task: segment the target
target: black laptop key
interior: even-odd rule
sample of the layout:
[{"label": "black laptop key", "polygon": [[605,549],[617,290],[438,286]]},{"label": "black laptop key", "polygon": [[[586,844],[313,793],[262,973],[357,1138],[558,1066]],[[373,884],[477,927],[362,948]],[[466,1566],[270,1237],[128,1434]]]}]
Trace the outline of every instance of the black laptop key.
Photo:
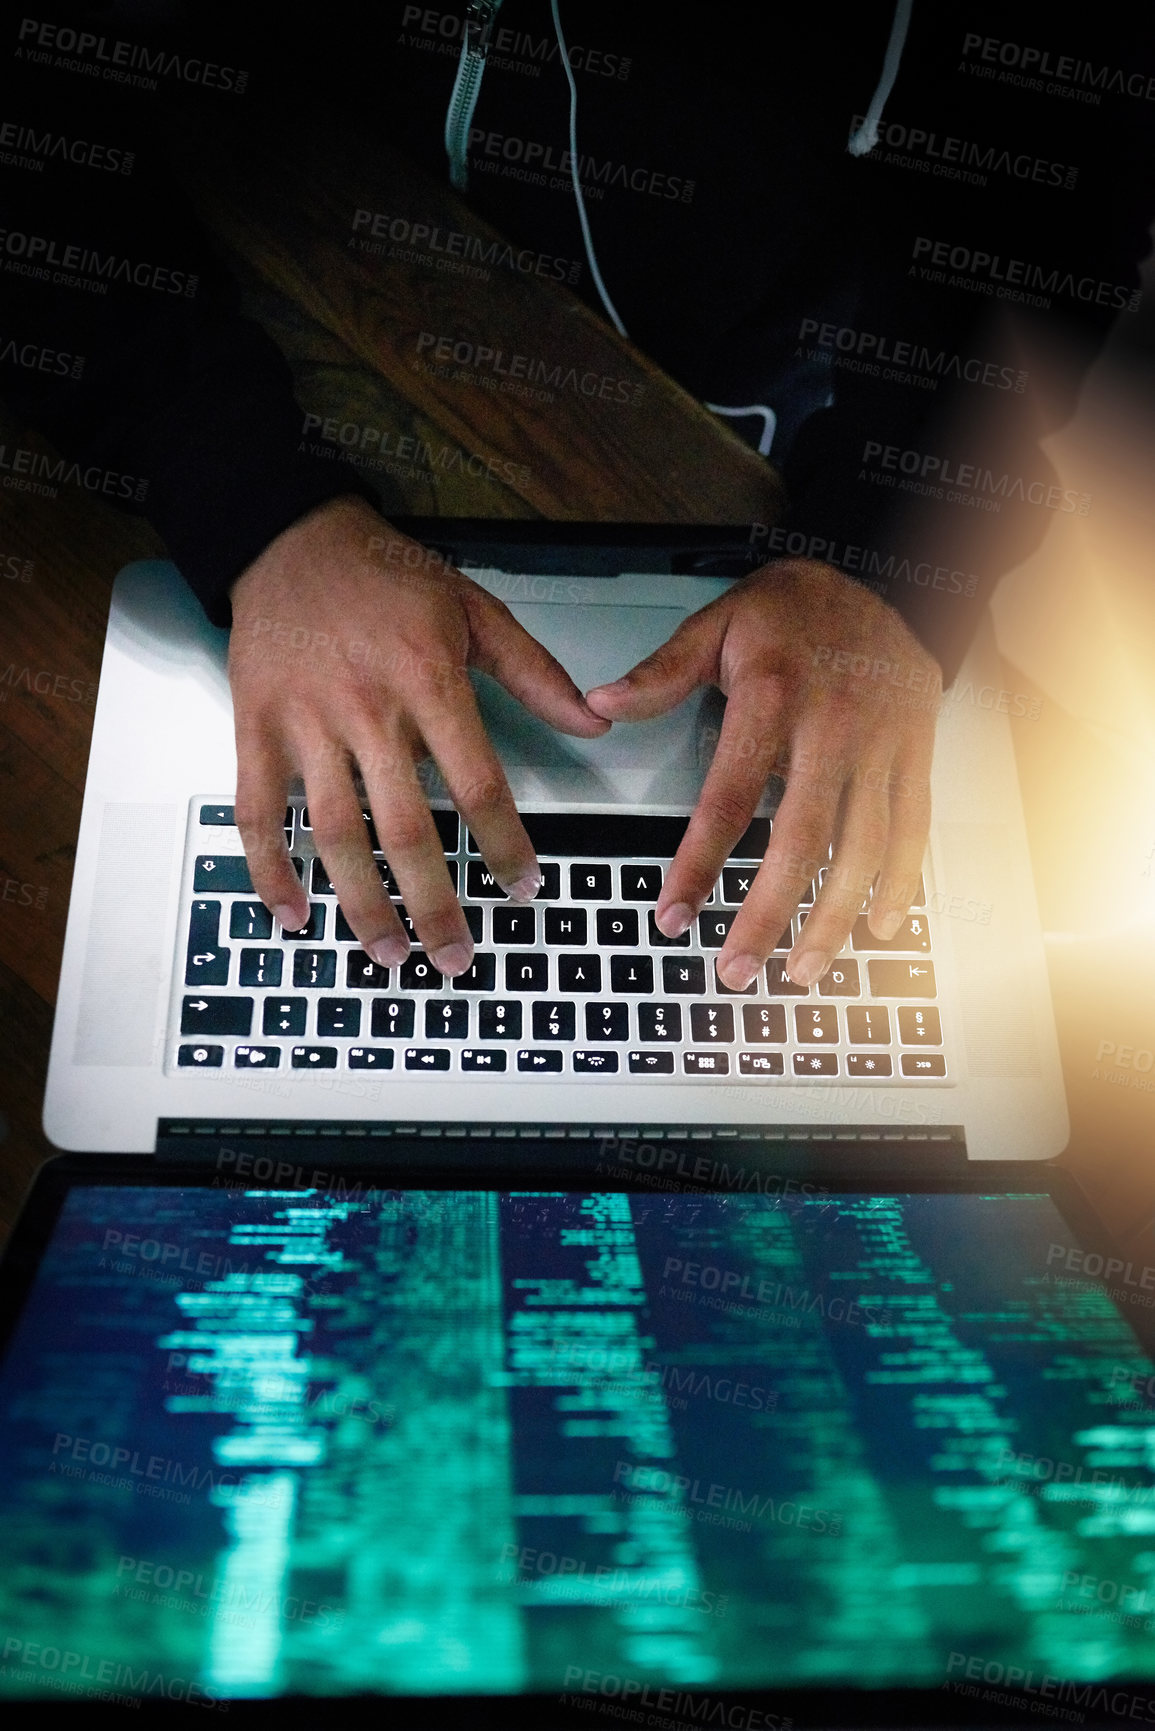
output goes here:
[{"label": "black laptop key", "polygon": [[601,958],[593,954],[563,954],[558,957],[558,989],[564,992],[587,993],[601,990]]},{"label": "black laptop key", "polygon": [[706,989],[704,960],[699,957],[686,958],[667,956],[662,959],[663,990],[668,994],[677,996],[694,995],[704,995]]},{"label": "black laptop key", "polygon": [[504,901],[508,899],[505,893],[487,867],[481,862],[472,860],[467,863],[466,872],[466,893],[471,900],[479,901],[492,900]]},{"label": "black laptop key", "polygon": [[889,1053],[873,1053],[851,1052],[846,1057],[846,1068],[848,1076],[872,1078],[887,1077],[892,1076],[892,1059]]},{"label": "black laptop key", "polygon": [[784,1043],[787,1037],[785,1006],[778,1004],[766,1005],[746,1005],[742,1006],[743,1028],[743,1037],[747,1044],[752,1045],[763,1042],[770,1043]]},{"label": "black laptop key", "polygon": [[183,998],[182,1005],[181,1034],[204,1035],[246,1036],[250,1033],[254,1000],[250,997],[215,996],[209,997],[194,995]]},{"label": "black laptop key", "polygon": [[682,1007],[676,1003],[649,1003],[638,1006],[639,1040],[643,1042],[666,1043],[679,1041],[682,1036]]},{"label": "black laptop key", "polygon": [[294,1046],[291,1050],[291,1064],[293,1069],[335,1069],[337,1065],[337,1051],[336,1047],[312,1046]]},{"label": "black laptop key", "polygon": [[520,1002],[508,1000],[481,1002],[478,1007],[478,1037],[483,1041],[521,1039],[523,1007]]},{"label": "black laptop key", "polygon": [[514,992],[529,991],[545,991],[548,987],[548,956],[519,952],[506,954],[505,961],[505,990]]},{"label": "black laptop key", "polygon": [[587,942],[587,912],[583,909],[568,907],[546,908],[544,915],[544,932],[546,945],[559,945],[581,946]]},{"label": "black laptop key", "polygon": [[307,1009],[307,1000],[303,998],[273,998],[265,999],[261,1031],[267,1036],[301,1037],[305,1032]]},{"label": "black laptop key", "polygon": [[269,1046],[238,1045],[234,1052],[234,1067],[242,1069],[275,1069],[279,1067],[281,1053],[279,1047]]},{"label": "black laptop key", "polygon": [[412,1071],[448,1071],[451,1066],[450,1051],[446,1048],[407,1048],[404,1055],[405,1069]]},{"label": "black laptop key", "polygon": [[399,967],[399,984],[402,991],[415,990],[441,990],[444,982],[442,974],[437,970],[424,952],[414,950]]},{"label": "black laptop key", "polygon": [[275,990],[282,985],[283,952],[279,949],[243,948],[240,954],[239,985],[246,987],[263,987]]},{"label": "black laptop key", "polygon": [[653,958],[647,955],[626,955],[614,955],[610,959],[610,989],[616,993],[652,993],[654,989],[654,969]]},{"label": "black laptop key", "polygon": [[725,903],[740,904],[744,901],[752,886],[756,875],[756,868],[734,867],[723,868],[721,880],[721,898]]},{"label": "black laptop key", "polygon": [[738,988],[727,985],[723,982],[718,971],[719,958],[715,955],[711,963],[712,981],[709,995],[717,997],[757,996],[761,990],[761,982],[757,973],[746,987]]},{"label": "black laptop key", "polygon": [[200,809],[199,821],[202,826],[235,826],[235,814],[233,805],[225,805],[202,805]]},{"label": "black laptop key", "polygon": [[345,943],[355,943],[359,941],[339,905],[335,912],[334,941]]},{"label": "black laptop key", "polygon": [[347,988],[354,988],[384,990],[388,985],[390,970],[376,963],[362,950],[350,950],[346,957],[346,971],[345,984]]},{"label": "black laptop key", "polygon": [[463,1072],[491,1073],[504,1072],[507,1067],[507,1054],[499,1048],[476,1049],[466,1048],[461,1051],[461,1068]]},{"label": "black laptop key", "polygon": [[771,832],[771,824],[769,819],[754,819],[730,851],[730,860],[751,859],[761,861],[769,844]]},{"label": "black laptop key", "polygon": [[562,1053],[555,1051],[535,1051],[523,1049],[518,1051],[517,1060],[519,1072],[532,1073],[560,1073],[563,1068]]},{"label": "black laptop key", "polygon": [[624,901],[644,903],[657,901],[662,881],[662,868],[658,865],[623,865],[620,869],[621,896]]},{"label": "black laptop key", "polygon": [[573,900],[609,900],[612,895],[612,868],[606,863],[581,863],[571,865],[569,875],[569,893]]},{"label": "black laptop key", "polygon": [[647,914],[648,940],[651,948],[690,947],[691,937],[689,928],[677,937],[671,937],[662,932],[657,925],[653,911],[649,910]]},{"label": "black laptop key", "polygon": [[808,996],[810,988],[793,982],[787,974],[785,960],[772,956],[766,965],[767,993],[772,996]]},{"label": "black laptop key", "polygon": [[490,991],[495,990],[496,970],[496,956],[488,952],[475,952],[470,968],[461,974],[454,976],[449,983],[452,989],[465,992]]},{"label": "black laptop key", "polygon": [[855,1045],[889,1045],[891,1040],[890,1015],[884,1006],[848,1006],[846,1012],[848,1041]]},{"label": "black laptop key", "polygon": [[838,1026],[837,1011],[834,1006],[818,1006],[810,1004],[794,1006],[795,1035],[799,1043],[836,1043],[838,1039]]},{"label": "black laptop key", "polygon": [[942,1054],[932,1053],[903,1052],[901,1056],[901,1070],[904,1077],[916,1077],[925,1076],[943,1078],[946,1074],[946,1062]]},{"label": "black laptop key", "polygon": [[648,1051],[644,1052],[629,1052],[628,1057],[629,1070],[633,1074],[656,1074],[666,1075],[675,1073],[675,1058],[673,1052]]},{"label": "black laptop key", "polygon": [[483,935],[483,928],[484,910],[479,907],[467,906],[462,910],[475,945],[481,943]]},{"label": "black laptop key", "polygon": [[194,894],[213,893],[251,895],[253,887],[246,858],[242,855],[206,855],[197,857],[194,870]]},{"label": "black laptop key", "polygon": [[336,985],[336,950],[310,949],[297,950],[293,955],[293,972],[292,985],[296,988],[306,987],[328,989]]},{"label": "black laptop key", "polygon": [[230,937],[253,940],[259,942],[271,939],[273,922],[271,912],[259,901],[233,902],[231,907],[229,931]]},{"label": "black laptop key", "polygon": [[414,1030],[415,1004],[413,1000],[383,997],[373,1000],[371,1011],[371,1030],[373,1038],[412,1038]]},{"label": "black laptop key", "polygon": [[796,1076],[834,1076],[838,1074],[838,1063],[837,1054],[831,1051],[817,1052],[808,1052],[793,1053],[793,1071]]},{"label": "black laptop key", "polygon": [[876,997],[934,998],[937,994],[934,966],[930,961],[886,960],[870,960],[867,964],[871,994]]},{"label": "black laptop key", "polygon": [[743,1051],[738,1054],[738,1073],[745,1076],[781,1076],[784,1072],[784,1056],[781,1052],[761,1051]]},{"label": "black laptop key", "polygon": [[926,953],[930,950],[930,933],[926,913],[911,913],[904,918],[893,938],[884,941],[871,934],[866,916],[857,918],[852,929],[852,944],[855,951]]},{"label": "black laptop key", "polygon": [[534,1003],[531,1008],[532,1038],[538,1042],[571,1041],[576,1037],[576,1006],[569,1002],[547,1001]]},{"label": "black laptop key", "polygon": [[349,1050],[347,1062],[349,1070],[379,1070],[392,1069],[394,1061],[393,1051],[389,1048],[361,1047],[355,1046]]},{"label": "black laptop key", "polygon": [[542,882],[535,900],[541,901],[556,901],[560,899],[561,889],[560,864],[556,862],[539,862],[539,868],[542,874]]},{"label": "black laptop key", "polygon": [[469,1033],[469,1004],[464,998],[452,999],[428,999],[425,1004],[425,1021],[424,1032],[427,1039],[466,1039]]},{"label": "black laptop key", "polygon": [[694,1004],[690,1007],[691,1039],[696,1043],[705,1045],[724,1042],[732,1042],[734,1038],[733,1005]]},{"label": "black laptop key", "polygon": [[231,950],[218,944],[216,935],[219,928],[220,903],[201,901],[193,904],[186,960],[185,984],[195,987],[227,985]]},{"label": "black laptop key", "polygon": [[818,988],[820,996],[829,997],[857,997],[860,992],[860,977],[858,961],[842,958],[837,958],[819,982]]},{"label": "black laptop key", "polygon": [[356,1038],[360,1034],[361,1006],[359,1000],[344,998],[322,998],[318,1000],[317,1033],[319,1038],[341,1037]]},{"label": "black laptop key", "polygon": [[597,943],[604,948],[635,948],[639,942],[639,927],[637,909],[611,908],[596,910]]},{"label": "black laptop key", "polygon": [[905,1045],[937,1046],[942,1044],[942,1037],[939,1013],[935,1006],[920,1007],[904,1006],[897,1010],[900,1041]]},{"label": "black laptop key", "polygon": [[699,918],[699,931],[701,947],[708,949],[720,949],[724,944],[736,915],[733,910],[716,910],[712,909],[703,913]]},{"label": "black laptop key", "polygon": [[324,903],[311,903],[309,918],[306,925],[296,930],[283,929],[283,940],[292,942],[317,943],[323,940],[326,932],[327,910]]},{"label": "black laptop key", "polygon": [[618,1072],[619,1058],[616,1052],[609,1050],[591,1051],[575,1050],[572,1057],[572,1068],[575,1073],[605,1074]]},{"label": "black laptop key", "polygon": [[458,849],[459,829],[459,819],[456,811],[434,810],[432,815],[444,852],[448,854],[456,853]]},{"label": "black laptop key", "polygon": [[689,1052],[683,1055],[683,1070],[686,1075],[725,1075],[729,1073],[729,1055],[723,1051]]},{"label": "black laptop key", "polygon": [[212,1044],[180,1045],[178,1052],[178,1067],[209,1068],[220,1068],[223,1062],[223,1047]]},{"label": "black laptop key", "polygon": [[628,1006],[622,1003],[592,1003],[585,1006],[586,1036],[588,1040],[626,1041],[629,1037],[629,1019]]},{"label": "black laptop key", "polygon": [[511,904],[495,907],[492,914],[492,940],[495,944],[529,946],[535,945],[537,933],[537,918],[535,909],[531,906]]}]

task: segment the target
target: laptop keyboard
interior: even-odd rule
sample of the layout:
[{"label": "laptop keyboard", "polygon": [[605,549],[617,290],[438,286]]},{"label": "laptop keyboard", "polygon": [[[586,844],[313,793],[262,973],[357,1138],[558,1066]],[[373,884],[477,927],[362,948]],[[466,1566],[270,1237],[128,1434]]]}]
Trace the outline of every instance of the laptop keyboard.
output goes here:
[{"label": "laptop keyboard", "polygon": [[785,975],[785,961],[819,887],[812,884],[770,959],[747,991],[722,986],[714,964],[769,841],[770,820],[755,820],[723,870],[709,902],[686,934],[670,940],[652,917],[664,874],[685,831],[685,817],[522,813],[544,877],[533,904],[512,904],[494,882],[465,826],[451,809],[433,814],[477,950],[469,972],[446,980],[421,950],[365,811],[377,867],[415,946],[402,966],[382,969],[359,947],[312,842],[307,804],[296,800],[286,810],[285,833],[313,911],[304,931],[286,934],[254,894],[229,803],[198,800],[193,805],[191,885],[181,920],[180,979],[169,1048],[171,1067],[200,1070],[394,1072],[474,1079],[487,1076],[827,1082],[832,1078],[866,1086],[949,1080],[924,886],[893,941],[874,939],[863,916],[827,975],[813,988],[798,987]]}]

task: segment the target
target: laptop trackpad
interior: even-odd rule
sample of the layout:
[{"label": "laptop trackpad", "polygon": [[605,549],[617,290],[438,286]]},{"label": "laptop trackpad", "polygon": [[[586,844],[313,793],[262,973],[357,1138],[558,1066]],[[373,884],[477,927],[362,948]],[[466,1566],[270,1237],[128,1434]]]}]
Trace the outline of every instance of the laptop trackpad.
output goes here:
[{"label": "laptop trackpad", "polygon": [[[565,799],[579,794],[679,800],[700,783],[702,771],[713,751],[721,709],[720,695],[709,688],[696,692],[665,716],[641,723],[617,723],[602,739],[582,740],[563,735],[535,717],[486,675],[473,675],[483,718],[506,767],[540,770],[541,791]],[[583,692],[619,677],[665,642],[688,614],[680,607],[527,603],[510,609],[527,631],[552,652]]]}]

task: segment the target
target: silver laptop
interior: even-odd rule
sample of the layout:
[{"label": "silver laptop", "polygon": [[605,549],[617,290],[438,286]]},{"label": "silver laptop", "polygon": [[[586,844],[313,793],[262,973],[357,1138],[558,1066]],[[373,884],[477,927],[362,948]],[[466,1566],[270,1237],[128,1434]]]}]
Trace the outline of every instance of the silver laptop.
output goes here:
[{"label": "silver laptop", "polygon": [[[115,584],[95,720],[46,1091],[44,1129],[60,1149],[151,1153],[163,1141],[216,1133],[354,1137],[404,1126],[424,1134],[598,1135],[946,1142],[973,1160],[1050,1159],[1066,1146],[1068,1121],[1010,732],[989,625],[941,705],[933,781],[934,818],[919,900],[893,943],[879,944],[860,921],[828,976],[805,991],[783,975],[790,934],[747,993],[725,991],[714,962],[764,849],[774,815],[775,783],[689,934],[671,943],[653,925],[653,905],[718,739],[719,694],[703,690],[668,716],[584,742],[557,735],[478,674],[480,705],[545,873],[532,908],[506,902],[433,774],[427,789],[478,952],[470,974],[445,981],[416,948],[403,968],[382,971],[364,955],[345,922],[314,846],[303,786],[287,802],[286,831],[314,911],[304,935],[283,933],[253,894],[232,812],[236,767],[224,632],[209,625],[172,565],[152,560],[127,566]],[[562,663],[582,690],[618,676],[726,587],[729,579],[659,571],[643,556],[617,561],[617,575],[576,575],[469,568]]]}]

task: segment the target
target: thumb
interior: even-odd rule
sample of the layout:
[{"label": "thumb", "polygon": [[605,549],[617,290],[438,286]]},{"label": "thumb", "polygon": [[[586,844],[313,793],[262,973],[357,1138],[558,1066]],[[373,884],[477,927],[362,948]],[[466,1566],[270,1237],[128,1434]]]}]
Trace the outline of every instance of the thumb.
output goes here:
[{"label": "thumb", "polygon": [[714,679],[726,626],[726,615],[709,606],[685,620],[665,643],[618,680],[592,689],[586,694],[586,703],[593,712],[612,720],[642,721],[668,712],[701,685]]}]

